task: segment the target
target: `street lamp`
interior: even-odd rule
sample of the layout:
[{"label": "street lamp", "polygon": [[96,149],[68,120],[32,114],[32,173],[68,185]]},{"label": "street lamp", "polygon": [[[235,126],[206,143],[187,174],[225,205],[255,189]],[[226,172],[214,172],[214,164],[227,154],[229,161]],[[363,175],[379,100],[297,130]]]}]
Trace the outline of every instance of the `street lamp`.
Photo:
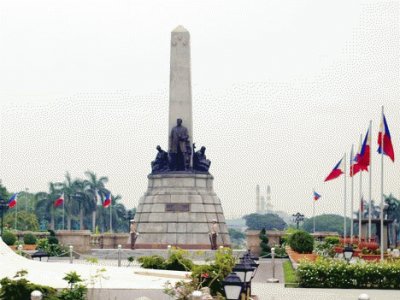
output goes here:
[{"label": "street lamp", "polygon": [[222,283],[227,300],[238,300],[241,294],[243,288],[243,284],[239,277],[236,273],[233,272],[228,275],[222,282]]},{"label": "street lamp", "polygon": [[8,207],[8,202],[2,198],[1,194],[0,197],[0,209],[1,225],[1,229],[0,233],[1,233],[0,235],[3,236],[3,220],[5,211],[7,211]]},{"label": "street lamp", "polygon": [[351,258],[352,260],[354,250],[353,249],[351,246],[346,246],[343,251],[343,253],[344,257],[347,262],[350,262]]},{"label": "street lamp", "polygon": [[242,282],[243,286],[243,290],[247,298],[251,295],[248,294],[251,292],[251,280],[252,280],[255,269],[255,268],[251,266],[248,262],[248,261],[245,260],[235,265],[232,271],[235,272]]},{"label": "street lamp", "polygon": [[297,224],[297,229],[299,229],[299,223],[303,221],[304,219],[304,215],[299,213],[298,211],[297,213],[292,215],[295,223]]}]

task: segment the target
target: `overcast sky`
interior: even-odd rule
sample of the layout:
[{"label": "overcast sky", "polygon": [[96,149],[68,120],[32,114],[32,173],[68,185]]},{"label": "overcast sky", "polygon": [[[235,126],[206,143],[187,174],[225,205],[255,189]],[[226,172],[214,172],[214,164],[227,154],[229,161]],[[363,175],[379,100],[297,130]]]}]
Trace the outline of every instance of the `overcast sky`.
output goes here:
[{"label": "overcast sky", "polygon": [[[146,190],[150,163],[156,155],[156,144],[167,148],[170,33],[177,25],[184,25],[191,33],[194,140],[198,146],[205,145],[207,157],[212,161],[211,172],[215,177],[214,188],[220,198],[227,217],[253,212],[255,208],[255,186],[260,183],[262,196],[266,194],[266,186],[271,185],[273,208],[291,213],[299,211],[309,216],[312,212],[312,189],[316,189],[322,196],[317,205],[317,213],[343,213],[343,178],[326,183],[322,181],[353,143],[358,147],[359,135],[366,132],[369,120],[373,121],[373,156],[372,160],[373,198],[379,199],[380,163],[375,151],[381,106],[384,105],[396,155],[400,160],[400,6],[398,1],[234,1],[161,1],[3,0],[0,4],[0,178],[10,191],[19,191],[28,187],[31,192],[46,190],[50,181],[62,181],[67,170],[75,177],[82,177],[87,169],[109,178],[108,188],[115,194],[121,194],[127,207],[133,207]],[[400,194],[400,164],[385,159],[385,193]],[[367,175],[363,175],[363,193],[368,196]],[[355,180],[355,197],[359,197],[359,176]]]}]

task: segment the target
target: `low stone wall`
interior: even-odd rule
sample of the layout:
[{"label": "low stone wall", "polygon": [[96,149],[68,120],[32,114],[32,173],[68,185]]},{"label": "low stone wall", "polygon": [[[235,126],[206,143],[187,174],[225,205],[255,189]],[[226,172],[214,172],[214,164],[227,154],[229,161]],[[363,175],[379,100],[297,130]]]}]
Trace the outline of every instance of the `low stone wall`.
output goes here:
[{"label": "low stone wall", "polygon": [[84,253],[89,251],[90,249],[90,240],[91,232],[88,230],[76,230],[72,231],[64,230],[60,230],[56,231],[56,236],[59,241],[59,243],[67,246],[71,245],[74,247],[74,251]]},{"label": "low stone wall", "polygon": [[38,239],[45,238],[49,236],[49,232],[41,232],[23,231],[17,231],[16,233],[18,240],[23,241],[23,239],[24,235],[29,233],[34,235]]},{"label": "low stone wall", "polygon": [[[251,253],[255,255],[260,255],[261,251],[260,245],[261,239],[260,241],[259,236],[260,230],[247,230],[246,232],[246,236],[247,248],[250,249]],[[266,234],[269,240],[268,243],[269,246],[272,247],[276,245],[280,245],[281,241],[281,237],[286,233],[283,231],[266,231]]]}]

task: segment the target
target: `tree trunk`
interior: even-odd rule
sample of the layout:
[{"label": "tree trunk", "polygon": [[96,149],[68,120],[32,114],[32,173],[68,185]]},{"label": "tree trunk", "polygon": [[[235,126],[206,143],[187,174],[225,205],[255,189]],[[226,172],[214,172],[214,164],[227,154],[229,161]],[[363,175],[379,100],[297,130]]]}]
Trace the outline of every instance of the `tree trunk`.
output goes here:
[{"label": "tree trunk", "polygon": [[84,230],[85,229],[84,226],[84,215],[83,208],[81,205],[80,210],[80,230]]},{"label": "tree trunk", "polygon": [[50,225],[50,229],[54,231],[55,229],[55,223],[54,210],[52,206],[50,212],[51,218]]},{"label": "tree trunk", "polygon": [[92,215],[92,232],[95,233],[96,231],[96,210],[97,209],[93,210]]},{"label": "tree trunk", "polygon": [[71,228],[71,223],[72,219],[71,216],[67,215],[67,230],[69,230],[70,232]]}]

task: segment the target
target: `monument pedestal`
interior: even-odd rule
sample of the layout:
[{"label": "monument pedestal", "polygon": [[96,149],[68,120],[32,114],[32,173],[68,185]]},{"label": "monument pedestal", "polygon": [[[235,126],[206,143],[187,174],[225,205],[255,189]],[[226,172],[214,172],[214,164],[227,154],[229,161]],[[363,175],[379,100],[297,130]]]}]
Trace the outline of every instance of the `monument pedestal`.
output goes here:
[{"label": "monument pedestal", "polygon": [[148,175],[148,190],[140,200],[135,217],[137,224],[137,230],[139,234],[135,244],[135,249],[165,249],[170,245],[185,249],[211,249],[210,237],[211,227],[213,220],[217,221],[219,232],[217,238],[217,246],[230,246],[230,241],[227,227],[225,221],[220,200],[213,189],[213,176],[209,174],[185,172],[169,172],[161,174],[152,174]]}]

